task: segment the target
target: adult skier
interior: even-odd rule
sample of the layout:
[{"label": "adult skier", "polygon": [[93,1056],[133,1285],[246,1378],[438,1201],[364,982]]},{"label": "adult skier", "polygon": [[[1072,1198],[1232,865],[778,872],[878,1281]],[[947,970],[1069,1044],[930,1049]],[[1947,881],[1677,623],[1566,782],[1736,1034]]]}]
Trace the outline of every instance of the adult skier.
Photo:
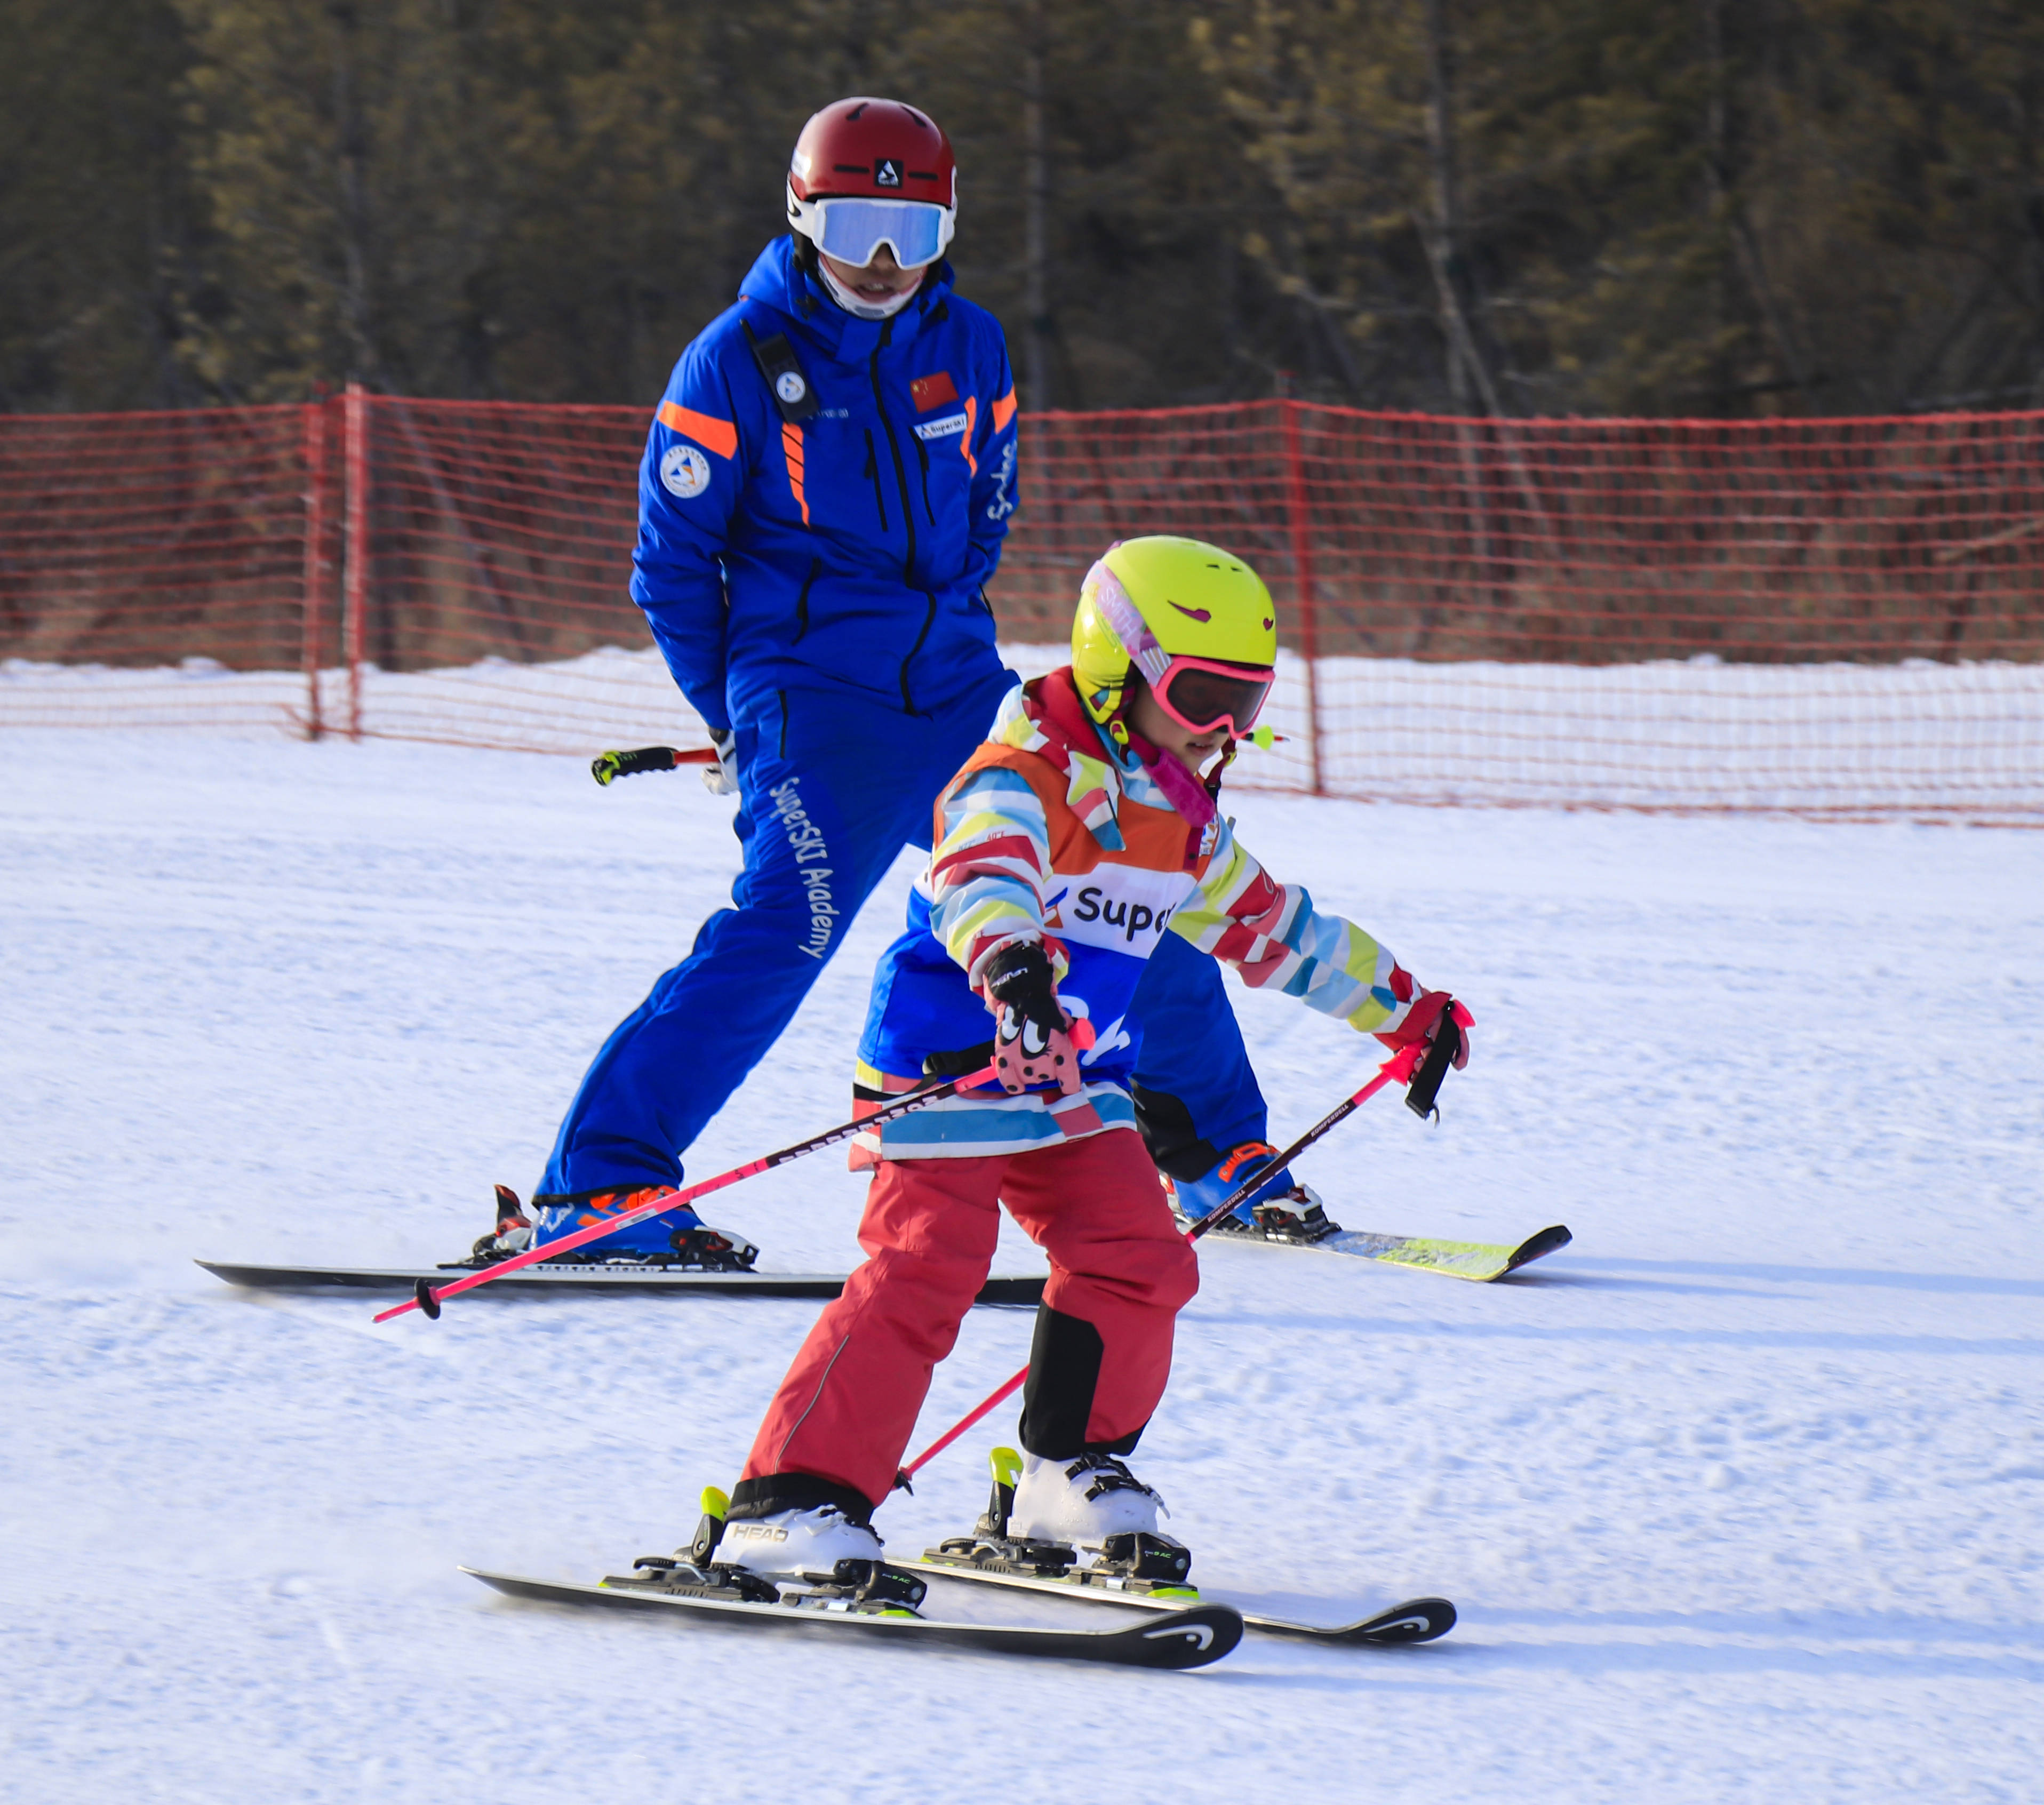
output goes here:
[{"label": "adult skier", "polygon": [[[741,284],[740,298],[683,351],[652,421],[640,470],[640,520],[631,589],[678,683],[707,727],[721,760],[705,781],[740,798],[735,823],[744,860],[732,899],[600,1049],[569,1107],[527,1219],[514,1192],[500,1185],[496,1229],[475,1246],[484,1261],[625,1212],[651,1189],[680,1185],[682,1152],[785,1028],[859,907],[906,843],[928,847],[932,801],[981,739],[1013,678],[1001,664],[986,593],[1016,501],[1016,394],[998,321],[955,293],[945,252],[957,219],[955,159],[946,134],[920,110],[893,100],[852,98],[824,108],[801,130],[786,181],[790,235],[766,247]],[[1251,1160],[1268,1158],[1263,1104],[1212,958],[1180,942],[1157,958],[1124,1031],[1133,1047],[1150,1024],[1134,1091],[1160,1168],[1200,1197],[1218,1197]],[[597,1241],[574,1258],[747,1265],[757,1250],[676,1208]],[[1268,1220],[1311,1234],[1326,1227],[1310,1196],[1278,1173],[1266,1182]]]},{"label": "adult skier", "polygon": [[1466,1029],[1468,1011],[1416,983],[1378,941],[1262,871],[1216,808],[1222,771],[1269,693],[1276,651],[1273,601],[1253,570],[1220,548],[1185,538],[1143,537],[1114,546],[1087,575],[1073,630],[1071,664],[1009,693],[990,735],[937,803],[936,847],[912,901],[909,925],[878,966],[860,1054],[862,1084],[896,1094],[994,1060],[999,1081],[884,1123],[859,1238],[869,1257],[818,1319],[770,1404],[734,1492],[715,1559],[764,1575],[829,1579],[840,1561],[882,1558],[870,1517],[891,1488],[932,1374],[990,1267],[1001,1203],[1051,1258],[1020,1423],[1024,1460],[1005,1533],[1101,1553],[1108,1537],[1158,1530],[1158,1498],[1126,1465],[1166,1386],[1175,1315],[1197,1289],[1197,1259],[1177,1228],[1135,1126],[1132,1050],[1098,1027],[1128,1016],[1149,962],[1176,939],[1235,966],[1247,984],[1285,993],[1396,1048],[1431,1039],[1446,1010]]}]

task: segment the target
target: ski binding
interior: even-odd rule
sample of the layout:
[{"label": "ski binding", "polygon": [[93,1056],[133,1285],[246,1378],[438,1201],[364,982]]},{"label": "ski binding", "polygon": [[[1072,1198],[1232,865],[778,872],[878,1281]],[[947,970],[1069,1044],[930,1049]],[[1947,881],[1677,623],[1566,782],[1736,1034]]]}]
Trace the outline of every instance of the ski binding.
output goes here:
[{"label": "ski binding", "polygon": [[[1109,1537],[1093,1562],[1081,1564],[1078,1550],[1066,1544],[1009,1537],[1006,1532],[1022,1457],[1011,1448],[993,1450],[993,1487],[989,1505],[970,1536],[948,1538],[909,1565],[923,1571],[997,1586],[1050,1592],[1157,1611],[1177,1611],[1207,1601],[1189,1580],[1190,1552],[1171,1537],[1138,1531]],[[1345,1624],[1315,1624],[1235,1607],[1247,1626],[1266,1634],[1348,1644],[1388,1646],[1432,1641],[1447,1634],[1458,1620],[1454,1606],[1444,1598],[1414,1599]]]},{"label": "ski binding", "polygon": [[722,1495],[713,1490],[705,1494],[705,1512],[693,1543],[672,1557],[641,1557],[629,1574],[609,1576],[597,1584],[548,1580],[467,1567],[462,1569],[508,1596],[546,1602],[709,1614],[731,1621],[836,1628],[995,1652],[1072,1658],[1158,1669],[1183,1669],[1207,1665],[1232,1652],[1243,1634],[1243,1617],[1227,1605],[1202,1603],[1170,1611],[1154,1624],[1097,1630],[954,1622],[924,1616],[928,1581],[887,1562],[840,1561],[831,1576],[804,1576],[798,1581],[758,1574],[715,1561],[726,1506]]}]

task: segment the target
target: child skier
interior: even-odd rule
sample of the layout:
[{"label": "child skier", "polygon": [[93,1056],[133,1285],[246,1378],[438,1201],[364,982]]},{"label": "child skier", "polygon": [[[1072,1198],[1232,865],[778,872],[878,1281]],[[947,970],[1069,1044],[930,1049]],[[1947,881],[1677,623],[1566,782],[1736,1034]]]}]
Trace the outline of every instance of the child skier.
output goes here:
[{"label": "child skier", "polygon": [[936,1362],[946,1356],[995,1252],[998,1201],[1048,1254],[1051,1270],[1037,1323],[1020,1429],[1025,1458],[1006,1533],[1098,1551],[1109,1536],[1156,1530],[1159,1499],[1125,1465],[1166,1386],[1175,1315],[1197,1289],[1197,1256],[1181,1236],[1136,1127],[1128,1085],[1138,1053],[1124,1022],[1144,962],[1168,931],[1235,966],[1250,985],[1276,988],[1397,1048],[1429,1038],[1450,998],[1422,989],[1370,935],[1266,875],[1216,811],[1221,774],[1270,692],[1276,653],[1274,605],[1262,582],[1236,557],[1200,541],[1160,536],[1117,543],[1086,576],[1073,631],[1071,665],[1009,692],[991,734],[937,801],[933,854],[911,904],[909,926],[880,962],[860,1051],[859,1086],[869,1099],[995,1063],[1000,1083],[955,1095],[863,1137],[876,1172],[859,1231],[868,1258],[816,1322],[774,1398],[736,1489],[716,1559],[765,1576],[831,1577],[839,1561],[882,1558],[870,1515],[891,1488]]}]

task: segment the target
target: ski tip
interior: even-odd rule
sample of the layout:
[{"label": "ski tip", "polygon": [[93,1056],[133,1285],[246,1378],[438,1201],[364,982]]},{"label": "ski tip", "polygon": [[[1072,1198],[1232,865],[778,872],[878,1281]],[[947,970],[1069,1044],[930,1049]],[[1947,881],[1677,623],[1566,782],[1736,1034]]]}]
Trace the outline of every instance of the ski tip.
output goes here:
[{"label": "ski tip", "polygon": [[1572,1233],[1566,1226],[1557,1224],[1542,1230],[1520,1244],[1511,1254],[1504,1271],[1509,1273],[1532,1262],[1546,1256],[1570,1244],[1573,1239]]},{"label": "ski tip", "polygon": [[1406,1645],[1432,1641],[1447,1634],[1458,1621],[1455,1606],[1444,1598],[1425,1597],[1406,1601],[1354,1626],[1352,1634],[1375,1645]]},{"label": "ski tip", "polygon": [[1245,1630],[1244,1619],[1232,1606],[1209,1603],[1172,1612],[1148,1626],[1118,1631],[1118,1637],[1140,1642],[1146,1652],[1145,1665],[1178,1670],[1204,1666],[1227,1657],[1241,1642]]}]

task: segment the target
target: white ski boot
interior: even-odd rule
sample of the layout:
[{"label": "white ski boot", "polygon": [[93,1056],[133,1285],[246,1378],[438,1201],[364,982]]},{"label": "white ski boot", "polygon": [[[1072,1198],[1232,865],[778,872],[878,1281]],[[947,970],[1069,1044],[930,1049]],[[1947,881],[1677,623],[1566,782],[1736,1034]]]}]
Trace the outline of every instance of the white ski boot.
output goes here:
[{"label": "white ski boot", "polygon": [[607,1576],[605,1585],[706,1596],[736,1596],[751,1603],[820,1605],[826,1608],[912,1615],[927,1591],[924,1580],[883,1565],[880,1537],[833,1502],[729,1520],[730,1498],[713,1486],[701,1494],[702,1514],[693,1542],[670,1556],[647,1556],[635,1561],[632,1574]]},{"label": "white ski boot", "polygon": [[717,1565],[737,1568],[763,1577],[824,1583],[836,1580],[840,1561],[878,1564],[883,1560],[882,1538],[868,1525],[855,1522],[833,1504],[801,1509],[787,1509],[766,1516],[725,1522],[712,1557]]},{"label": "white ski boot", "polygon": [[1189,1585],[1191,1551],[1155,1527],[1163,1502],[1155,1491],[1137,1480],[1122,1460],[1100,1453],[1058,1461],[999,1446],[990,1452],[993,1484],[989,1504],[970,1536],[950,1538],[924,1556],[928,1562],[1147,1593],[1197,1596]]},{"label": "white ski boot", "polygon": [[1013,1538],[1067,1544],[1080,1549],[1102,1549],[1110,1537],[1137,1532],[1156,1535],[1162,1501],[1158,1492],[1138,1480],[1121,1459],[1104,1454],[1083,1454],[1069,1461],[1050,1461],[1030,1453],[1024,1455],[1021,1475],[1016,1484],[1005,1533]]}]

